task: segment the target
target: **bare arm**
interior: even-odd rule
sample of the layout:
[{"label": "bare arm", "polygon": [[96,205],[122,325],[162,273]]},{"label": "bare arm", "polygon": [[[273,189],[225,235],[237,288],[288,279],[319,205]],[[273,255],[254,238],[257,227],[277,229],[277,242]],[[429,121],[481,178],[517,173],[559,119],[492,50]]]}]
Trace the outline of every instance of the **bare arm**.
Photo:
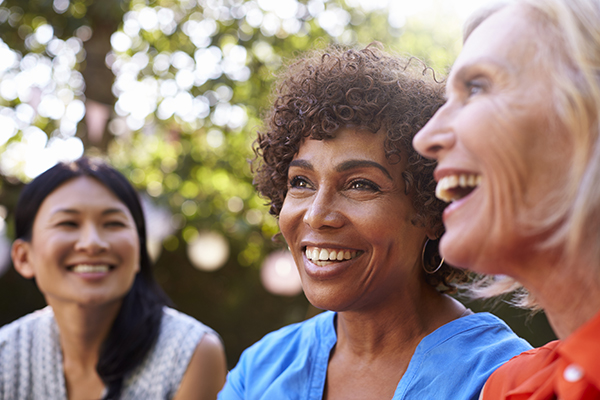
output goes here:
[{"label": "bare arm", "polygon": [[191,359],[187,369],[183,377],[179,388],[173,400],[215,400],[218,394],[225,382],[227,371],[224,348],[221,342],[217,336],[213,334],[205,334],[197,346]]}]

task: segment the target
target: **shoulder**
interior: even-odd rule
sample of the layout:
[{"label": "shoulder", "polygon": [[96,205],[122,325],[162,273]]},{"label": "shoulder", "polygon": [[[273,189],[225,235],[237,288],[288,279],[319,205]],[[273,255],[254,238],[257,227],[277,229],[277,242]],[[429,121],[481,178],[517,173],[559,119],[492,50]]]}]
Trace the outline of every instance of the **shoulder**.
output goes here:
[{"label": "shoulder", "polygon": [[223,344],[218,336],[212,333],[206,333],[196,347],[181,381],[174,400],[191,398],[206,399],[215,399],[218,393],[223,386],[225,382],[227,368]]},{"label": "shoulder", "polygon": [[[518,354],[532,348],[526,341],[516,336],[505,323],[498,318],[488,313],[476,313],[453,321],[441,327],[423,339],[415,352],[405,376],[410,383],[410,390],[421,396],[437,393],[438,398],[467,399],[476,399],[489,375],[501,365]],[[461,393],[457,398],[456,393]]]},{"label": "shoulder", "polygon": [[164,307],[159,336],[154,351],[156,356],[170,357],[183,358],[187,362],[200,342],[206,334],[210,334],[218,340],[218,336],[214,330],[192,317],[169,307]]},{"label": "shoulder", "polygon": [[[172,309],[166,309],[165,314],[171,314],[164,319],[169,319],[174,316],[177,322],[171,320],[172,328],[187,330],[187,335],[193,337],[189,344],[195,343],[191,363],[200,364],[211,365],[213,361],[220,362],[224,355],[224,347],[220,336],[212,329],[192,317],[186,315]],[[199,337],[198,341],[195,337]]]},{"label": "shoulder", "polygon": [[497,317],[491,314],[482,312],[460,318],[438,329],[443,332],[442,336],[448,341],[465,343],[470,348],[480,348],[485,351],[489,351],[490,346],[495,347],[503,351],[511,352],[517,350],[517,354],[532,348],[524,339],[518,337],[507,324]]},{"label": "shoulder", "polygon": [[451,322],[444,327],[445,335],[442,335],[442,340],[437,344],[447,351],[451,351],[456,360],[472,363],[480,368],[494,370],[500,365],[516,355],[531,349],[529,343],[515,334],[500,318],[488,313],[476,313]]},{"label": "shoulder", "polygon": [[537,370],[542,367],[551,363],[557,358],[557,351],[558,347],[561,342],[557,340],[550,342],[543,346],[525,351],[513,357],[500,368],[506,370],[510,368],[521,371],[528,369]]},{"label": "shoulder", "polygon": [[[200,356],[204,356],[204,353],[211,354],[218,350],[218,346],[215,341],[220,342],[219,336],[210,328],[194,318],[168,307],[164,306],[159,335],[155,344],[144,360],[131,375],[126,384],[126,398],[139,398],[149,395],[155,395],[159,393],[170,398],[177,390],[195,352],[201,352]],[[204,336],[211,336],[209,340],[204,340]]]},{"label": "shoulder", "polygon": [[196,319],[188,315],[168,307],[163,307],[163,314],[161,322],[161,335],[163,331],[183,330],[189,333],[189,331],[200,332],[205,333],[214,331],[210,328]]},{"label": "shoulder", "polygon": [[266,335],[260,340],[243,352],[236,366],[228,375],[226,384],[218,399],[269,398],[290,398],[290,393],[294,393],[295,398],[307,398],[305,391],[310,390],[313,385],[314,374],[325,373],[330,351],[336,341],[336,336],[333,324],[335,313],[327,311],[305,321],[287,326]]},{"label": "shoulder", "polygon": [[493,376],[498,377],[518,376],[523,378],[532,373],[536,372],[555,361],[558,356],[556,351],[561,341],[555,340],[541,347],[532,349],[524,352],[512,358],[495,372]]},{"label": "shoulder", "polygon": [[557,350],[561,341],[552,341],[544,346],[526,351],[512,358],[507,362],[498,368],[490,377],[486,383],[482,397],[493,395],[493,397],[502,396],[507,392],[519,386],[530,379],[533,375],[539,375],[537,380],[540,381],[549,379],[553,369],[547,369],[557,360]]},{"label": "shoulder", "polygon": [[244,351],[242,358],[252,359],[254,364],[262,359],[272,360],[279,358],[288,358],[290,353],[303,353],[307,351],[309,345],[314,339],[328,335],[329,330],[328,323],[333,327],[333,323],[334,313],[326,311],[308,320],[283,327],[267,334],[260,340]]},{"label": "shoulder", "polygon": [[204,343],[203,347],[212,347],[216,346],[216,342],[221,342],[220,337],[214,330],[196,319],[190,316],[169,307],[164,307],[159,336],[157,346],[159,346],[176,349],[186,357],[190,357],[196,348],[200,343]]},{"label": "shoulder", "polygon": [[[61,361],[57,327],[54,321],[53,313],[51,307],[46,307],[18,319],[0,328],[0,398],[28,398],[33,397],[45,390],[47,385],[55,385],[60,381],[60,377],[52,372],[58,371]],[[60,388],[56,387],[55,393],[59,394]]]},{"label": "shoulder", "polygon": [[45,307],[45,308],[35,311],[16,320],[0,328],[0,348],[4,342],[5,343],[15,341],[24,336],[30,336],[35,332],[39,331],[40,327],[51,325],[54,320],[53,310],[49,307]]}]

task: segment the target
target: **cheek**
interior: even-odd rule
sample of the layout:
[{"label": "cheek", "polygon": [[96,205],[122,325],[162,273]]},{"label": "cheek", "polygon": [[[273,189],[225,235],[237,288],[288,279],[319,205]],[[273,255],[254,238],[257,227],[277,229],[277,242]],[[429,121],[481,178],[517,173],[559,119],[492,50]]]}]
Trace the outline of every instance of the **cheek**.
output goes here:
[{"label": "cheek", "polygon": [[526,188],[528,169],[519,156],[519,151],[506,143],[496,147],[495,150],[485,153],[485,163],[482,170],[485,181],[483,187],[485,195],[487,210],[494,219],[493,228],[499,228],[508,223],[514,223],[514,219],[520,206],[524,203]]},{"label": "cheek", "polygon": [[43,243],[37,242],[33,242],[33,252],[34,268],[44,270],[48,264],[57,265],[64,265],[66,259],[72,251],[74,241],[73,238],[59,234],[55,234],[48,238],[43,239]]},{"label": "cheek", "polygon": [[[523,240],[529,235],[527,225],[531,223],[535,213],[543,199],[536,188],[540,183],[540,167],[548,166],[548,156],[541,152],[539,143],[546,135],[543,122],[531,109],[529,116],[525,104],[518,112],[497,106],[486,131],[473,129],[469,144],[469,153],[478,160],[484,179],[481,187],[483,194],[479,213],[472,216],[473,223],[486,228],[485,243],[479,246],[486,259],[503,259],[508,254],[522,254]],[[442,242],[443,251],[446,244]]]},{"label": "cheek", "polygon": [[34,273],[34,277],[37,288],[45,295],[57,287],[61,285],[62,277],[65,273],[64,266],[69,253],[69,248],[59,240],[55,238],[49,240],[41,246],[35,246],[33,251],[31,260]]},{"label": "cheek", "polygon": [[295,211],[293,206],[292,201],[288,201],[287,197],[283,204],[282,208],[280,212],[278,221],[280,230],[282,234],[287,241],[291,240],[293,233],[293,229],[298,226],[298,212]]},{"label": "cheek", "polygon": [[361,227],[361,231],[373,245],[379,245],[391,248],[405,249],[411,255],[414,249],[420,249],[426,235],[425,228],[415,226],[412,222],[416,212],[404,194],[398,194],[400,198],[378,207],[359,207],[354,214],[354,223]]},{"label": "cheek", "polygon": [[140,259],[140,246],[137,234],[133,235],[129,234],[125,234],[117,236],[112,239],[113,245],[114,250],[119,254],[121,259],[128,264],[135,266],[136,273],[139,269]]},{"label": "cheek", "polygon": [[134,272],[136,273],[140,271],[140,252],[139,245],[134,248],[134,255],[132,263],[134,264],[135,268],[134,267]]},{"label": "cheek", "polygon": [[523,202],[531,173],[530,157],[531,141],[531,131],[527,115],[523,112],[517,112],[505,102],[500,104],[490,104],[475,114],[482,118],[464,122],[470,125],[470,129],[464,130],[469,133],[465,137],[464,144],[468,152],[477,160],[484,178],[483,188],[485,192],[485,197],[493,211],[493,215],[514,216],[516,205]]}]

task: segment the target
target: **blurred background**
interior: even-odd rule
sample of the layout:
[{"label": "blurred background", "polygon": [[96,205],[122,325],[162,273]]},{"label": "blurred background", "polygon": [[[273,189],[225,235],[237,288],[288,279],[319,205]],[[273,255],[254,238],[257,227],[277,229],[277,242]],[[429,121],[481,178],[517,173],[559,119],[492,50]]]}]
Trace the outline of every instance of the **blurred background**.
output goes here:
[{"label": "blurred background", "polygon": [[[211,0],[0,0],[0,326],[46,304],[33,283],[18,276],[11,266],[9,252],[13,231],[12,213],[22,185],[59,161],[72,160],[84,155],[102,157],[124,173],[139,190],[144,201],[156,278],[180,310],[218,330],[225,343],[230,368],[234,366],[243,350],[271,330],[318,314],[302,294],[297,271],[282,239],[276,237],[277,221],[267,213],[266,202],[255,195],[248,160],[263,111],[268,108],[274,75],[291,60],[309,49],[322,48],[333,42],[361,48],[377,39],[387,51],[420,57],[443,78],[461,48],[461,26],[468,14],[486,0]],[[468,303],[473,310],[490,309],[535,346],[541,345],[555,338],[543,314],[534,315],[499,303]]]}]

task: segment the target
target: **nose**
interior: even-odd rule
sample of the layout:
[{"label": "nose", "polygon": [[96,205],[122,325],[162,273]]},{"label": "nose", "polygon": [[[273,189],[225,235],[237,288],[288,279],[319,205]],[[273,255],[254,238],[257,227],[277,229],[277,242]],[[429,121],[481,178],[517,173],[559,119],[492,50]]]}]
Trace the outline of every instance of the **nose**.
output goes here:
[{"label": "nose", "polygon": [[449,125],[450,110],[447,104],[440,108],[427,124],[417,133],[413,139],[413,146],[419,154],[427,158],[439,160],[443,153],[451,148],[455,144],[456,138],[454,133]]},{"label": "nose", "polygon": [[80,236],[75,244],[75,250],[85,252],[91,254],[95,254],[100,253],[107,250],[109,246],[105,239],[104,240],[97,227],[91,224],[89,224],[82,227]]},{"label": "nose", "polygon": [[336,205],[336,196],[332,192],[331,194],[322,189],[318,189],[313,197],[311,197],[309,206],[303,217],[303,222],[313,229],[340,228],[344,223],[344,217]]}]

